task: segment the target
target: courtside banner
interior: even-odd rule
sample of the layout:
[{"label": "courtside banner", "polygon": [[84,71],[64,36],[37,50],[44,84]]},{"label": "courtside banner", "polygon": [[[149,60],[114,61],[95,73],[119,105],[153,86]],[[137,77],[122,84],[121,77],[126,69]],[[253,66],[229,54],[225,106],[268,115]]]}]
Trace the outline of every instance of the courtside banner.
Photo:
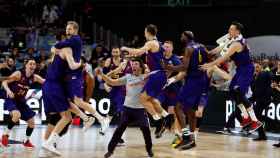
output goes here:
[{"label": "courtside banner", "polygon": [[[35,123],[38,124],[42,124],[45,120],[46,122],[46,116],[44,110],[43,102],[42,97],[42,90],[38,89],[31,89],[27,92],[26,99],[26,104],[37,114],[35,118]],[[111,104],[110,99],[105,96],[101,97],[95,98],[90,98],[89,102],[93,108],[97,109],[98,112],[102,115],[107,115],[109,112]],[[9,113],[8,111],[4,110],[4,105],[5,99],[1,98],[0,99],[0,123],[5,123],[6,118],[5,115],[7,116]],[[20,121],[20,124],[26,124],[22,121]]]},{"label": "courtside banner", "polygon": [[[219,91],[215,90],[211,90],[209,94],[209,98],[207,107],[205,109],[203,121],[202,125],[213,126],[223,128],[225,124],[228,120],[231,113],[235,111],[236,107],[237,108],[229,98],[228,96],[228,92]],[[265,122],[265,127],[267,131],[269,131],[279,133],[280,131],[280,101],[272,101],[266,111],[264,109],[263,114],[263,115]],[[239,123],[236,118],[235,123],[235,127],[240,127],[240,123]]]},{"label": "courtside banner", "polygon": [[[215,90],[211,90],[209,94],[209,98],[207,107],[205,109],[203,121],[203,125],[219,127],[223,128],[230,115],[236,108],[232,101],[228,99],[228,95],[227,92],[219,91]],[[42,124],[46,119],[42,98],[42,91],[38,89],[30,89],[26,96],[27,99],[26,104],[32,108],[36,112],[35,123],[38,124]],[[280,132],[280,101],[273,101],[269,106],[266,112],[264,110],[263,115],[265,118],[265,126],[268,131],[276,132]],[[94,108],[103,116],[108,114],[110,110],[110,106],[112,106],[110,100],[107,96],[100,96],[96,98],[90,98],[89,102],[92,106]],[[8,111],[4,110],[4,99],[0,97],[0,123],[5,124],[7,117],[9,113]],[[240,126],[239,122],[236,119],[235,123],[236,127]],[[20,121],[20,124],[25,124],[25,121]]]}]

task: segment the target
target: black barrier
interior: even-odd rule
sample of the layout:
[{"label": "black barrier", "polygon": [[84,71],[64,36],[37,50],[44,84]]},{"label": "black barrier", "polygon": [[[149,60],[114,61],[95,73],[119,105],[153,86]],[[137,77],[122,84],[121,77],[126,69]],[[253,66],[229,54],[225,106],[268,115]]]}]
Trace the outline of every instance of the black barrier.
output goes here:
[{"label": "black barrier", "polygon": [[[234,110],[235,107],[229,99],[228,92],[220,91],[214,90],[216,89],[211,89],[209,93],[209,97],[208,104],[205,109],[204,114],[202,125],[213,126],[223,128],[229,116]],[[265,126],[267,131],[278,132],[280,133],[280,100],[273,100],[268,109],[265,115]],[[89,101],[92,106],[97,109],[98,112],[103,116],[109,113],[110,106],[113,106],[110,101],[106,92],[100,93],[92,98]],[[39,116],[40,121],[36,121],[39,122],[44,123],[45,119],[45,115],[43,113],[42,99],[39,93],[41,91],[32,89],[30,93],[35,93],[34,98],[27,99],[27,103]],[[4,100],[0,98],[0,123],[5,123],[6,117],[4,117],[4,105],[3,107]],[[116,124],[116,120],[112,122]],[[238,127],[238,121],[236,125]],[[36,94],[39,94],[37,97]],[[8,114],[7,112],[6,110],[6,114]]]},{"label": "black barrier", "polygon": [[[203,121],[202,125],[213,126],[223,128],[229,116],[234,110],[236,108],[233,104],[229,99],[228,94],[228,92],[220,91],[218,91],[214,89],[212,89],[209,94],[209,99],[208,104],[205,110]],[[267,131],[276,132],[276,133],[280,133],[280,101],[278,100],[273,100],[266,111],[263,112],[265,123],[265,127]],[[236,122],[236,126],[238,127],[239,125],[237,121]]]},{"label": "black barrier", "polygon": [[273,101],[269,106],[268,110],[267,111],[265,122],[266,127],[267,131],[275,132],[280,133],[280,102],[278,101]]},{"label": "black barrier", "polygon": [[218,91],[213,89],[211,89],[209,93],[209,97],[207,106],[205,108],[203,119],[203,125],[214,126],[218,127],[222,127],[225,125],[226,111],[226,107],[227,93],[222,91]]}]

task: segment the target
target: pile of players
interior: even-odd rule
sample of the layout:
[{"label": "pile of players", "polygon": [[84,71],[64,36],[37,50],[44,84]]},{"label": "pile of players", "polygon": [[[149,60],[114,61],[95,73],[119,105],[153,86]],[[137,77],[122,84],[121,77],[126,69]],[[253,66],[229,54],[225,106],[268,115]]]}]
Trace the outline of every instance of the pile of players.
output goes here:
[{"label": "pile of players", "polygon": [[[156,125],[155,136],[160,139],[165,129],[173,129],[175,136],[172,146],[182,151],[196,146],[196,139],[204,108],[207,104],[208,96],[208,90],[211,78],[218,78],[223,81],[219,85],[228,86],[232,98],[242,113],[241,125],[252,132],[261,127],[262,123],[256,118],[250,102],[246,97],[250,84],[253,79],[254,67],[250,59],[250,53],[246,42],[241,33],[243,27],[239,22],[234,22],[230,25],[228,33],[221,41],[218,47],[210,51],[203,45],[195,41],[194,34],[190,31],[184,31],[181,35],[181,39],[184,49],[180,56],[173,54],[173,41],[159,42],[157,38],[158,31],[156,26],[151,24],[146,26],[145,31],[146,44],[140,48],[116,47],[112,48],[112,57],[107,59],[103,71],[98,70],[94,73],[101,79],[105,81],[112,102],[117,112],[121,112],[120,122],[108,146],[108,151],[104,157],[110,157],[113,153],[115,148],[127,126],[131,122],[137,123],[143,133],[146,145],[148,156],[153,157],[152,144],[148,118],[146,112],[150,114]],[[56,142],[66,133],[72,118],[71,112],[83,118],[85,130],[93,124],[96,117],[101,124],[101,133],[104,133],[109,123],[108,118],[100,115],[87,102],[83,101],[83,67],[81,61],[82,42],[78,34],[78,24],[73,21],[69,21],[66,28],[67,39],[56,43],[52,50],[54,57],[48,68],[46,79],[34,74],[36,64],[33,59],[27,60],[24,71],[17,71],[6,79],[2,84],[6,92],[5,109],[9,110],[11,117],[2,137],[2,145],[7,146],[10,132],[19,119],[27,121],[28,125],[26,132],[26,138],[23,144],[27,147],[34,147],[29,139],[34,128],[34,113],[25,103],[27,90],[34,81],[43,84],[43,99],[48,122],[48,127],[45,135],[45,139],[41,149],[57,155],[62,155],[56,148]],[[233,65],[235,73],[229,73],[225,66]],[[94,117],[86,115],[80,108],[92,114]],[[140,58],[145,55],[145,62]]]}]

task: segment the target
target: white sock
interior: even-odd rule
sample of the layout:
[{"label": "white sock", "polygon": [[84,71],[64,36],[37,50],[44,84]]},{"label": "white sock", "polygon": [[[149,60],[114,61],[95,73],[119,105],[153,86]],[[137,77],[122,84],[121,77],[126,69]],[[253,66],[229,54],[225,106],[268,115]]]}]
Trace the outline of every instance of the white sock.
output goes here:
[{"label": "white sock", "polygon": [[154,120],[160,120],[160,117],[156,114],[152,116]]},{"label": "white sock", "polygon": [[195,142],[198,136],[198,131],[195,131],[194,134]]},{"label": "white sock", "polygon": [[53,145],[55,142],[56,144],[59,139],[59,135],[56,133],[52,133],[46,142],[48,144]]},{"label": "white sock", "polygon": [[7,128],[5,128],[4,133],[4,135],[10,135],[11,132],[12,131]]},{"label": "white sock", "polygon": [[249,116],[246,109],[243,104],[239,104],[238,106],[241,111],[242,114],[240,114],[244,117],[243,118],[247,119]]},{"label": "white sock", "polygon": [[84,122],[87,122],[88,121],[88,117],[85,113],[81,112],[80,111],[79,116]]},{"label": "white sock", "polygon": [[258,120],[255,115],[255,113],[253,109],[252,108],[248,108],[247,110],[249,115],[252,120],[253,121],[257,122]]},{"label": "white sock", "polygon": [[169,113],[164,110],[162,110],[161,115],[161,116],[165,117],[169,115]]},{"label": "white sock", "polygon": [[99,122],[102,122],[100,121],[104,119],[96,110],[95,113],[92,113],[93,116],[96,117]]}]

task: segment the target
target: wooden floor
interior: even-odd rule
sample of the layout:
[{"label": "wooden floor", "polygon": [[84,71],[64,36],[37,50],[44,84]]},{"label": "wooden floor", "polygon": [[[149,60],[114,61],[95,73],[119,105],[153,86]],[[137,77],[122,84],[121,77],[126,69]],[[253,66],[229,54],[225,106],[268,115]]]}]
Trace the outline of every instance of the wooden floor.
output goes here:
[{"label": "wooden floor", "polygon": [[[168,133],[161,139],[153,139],[155,158],[230,158],[280,158],[280,149],[273,148],[272,145],[276,141],[257,142],[259,143],[254,142],[250,139],[236,136],[230,136],[205,133],[200,133],[198,139],[196,148],[186,151],[179,151],[170,147],[170,143],[173,138],[172,134]],[[58,149],[63,153],[63,157],[68,158],[102,158],[107,149],[107,145],[115,128],[110,128],[105,136],[99,135],[97,131],[98,129],[94,127],[89,130],[84,134],[80,128],[70,128],[70,131],[58,145]],[[147,157],[144,147],[144,143],[141,132],[136,128],[128,128],[123,137],[126,142],[126,146],[118,147],[112,157],[115,158],[142,158]],[[0,158],[37,158],[39,152],[43,134],[45,130],[45,126],[40,126],[35,129],[32,137],[32,141],[37,147],[33,150],[24,149],[21,144],[12,144],[1,153],[0,154]],[[14,133],[10,136],[12,140],[21,140],[25,134],[25,126],[22,126],[14,129]],[[3,125],[0,128],[1,135],[3,130]]]}]

